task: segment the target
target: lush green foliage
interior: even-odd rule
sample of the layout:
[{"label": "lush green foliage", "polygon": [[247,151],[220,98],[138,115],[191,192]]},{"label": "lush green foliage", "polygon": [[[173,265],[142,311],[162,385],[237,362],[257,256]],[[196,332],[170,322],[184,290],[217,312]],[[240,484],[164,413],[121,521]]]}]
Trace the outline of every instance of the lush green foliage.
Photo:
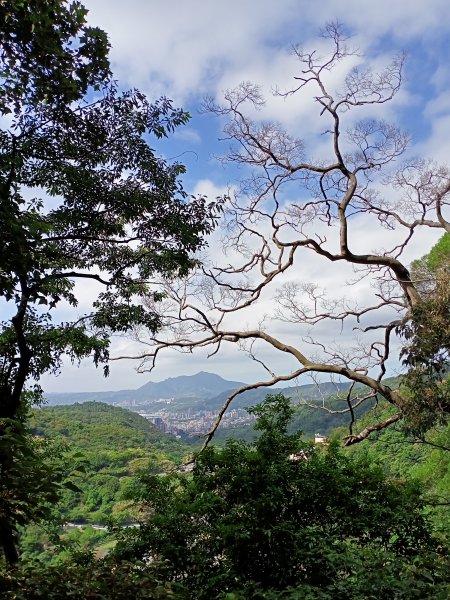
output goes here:
[{"label": "lush green foliage", "polygon": [[444,564],[435,552],[437,545],[422,514],[420,492],[414,485],[385,478],[382,469],[362,458],[355,460],[345,456],[334,446],[325,451],[320,451],[301,441],[299,434],[287,434],[287,427],[293,412],[288,399],[280,395],[268,398],[264,404],[253,409],[258,418],[256,425],[261,434],[253,445],[231,441],[221,450],[209,448],[199,456],[191,478],[174,474],[167,477],[146,476],[138,500],[147,503],[151,516],[144,527],[124,532],[115,554],[130,559],[151,556],[164,562],[171,579],[184,582],[195,598],[225,597],[225,593],[236,593],[239,598],[267,597],[312,598],[437,598],[444,588]]},{"label": "lush green foliage", "polygon": [[0,51],[0,112],[5,113],[12,109],[20,111],[24,100],[31,105],[44,102],[56,105],[78,100],[88,91],[89,87],[99,88],[110,75],[107,55],[109,46],[105,32],[97,28],[87,26],[85,19],[87,11],[78,1],[69,3],[58,0],[8,0],[0,3],[0,17],[2,40]]},{"label": "lush green foliage", "polygon": [[[35,439],[25,427],[12,420],[4,420],[0,435],[1,476],[0,481],[0,536],[6,536],[2,539],[6,557],[14,559],[15,553],[14,540],[12,545],[8,543],[10,533],[9,524],[13,522],[23,526],[29,522],[50,518],[52,514],[52,503],[56,503],[69,484],[68,475],[69,468],[60,457],[60,448],[49,441]],[[10,450],[12,446],[15,450],[13,456]]]},{"label": "lush green foliage", "polygon": [[14,571],[0,573],[0,592],[2,598],[18,600],[60,600],[64,598],[70,598],[74,600],[85,600],[89,598],[100,600],[160,600],[165,599],[186,600],[190,598],[179,585],[170,585],[162,580],[159,573],[153,568],[141,563],[113,563],[106,561],[92,561],[84,556],[84,560],[58,567],[47,567],[36,565],[24,566]]},{"label": "lush green foliage", "polygon": [[97,402],[90,402],[66,406],[45,407],[33,410],[30,425],[34,434],[54,438],[61,435],[72,447],[77,448],[97,457],[100,465],[102,453],[109,452],[111,456],[110,464],[122,462],[114,454],[129,450],[142,448],[148,454],[152,450],[158,450],[178,461],[184,456],[186,449],[182,443],[171,435],[164,434],[155,428],[153,424],[138,414],[125,409]]},{"label": "lush green foliage", "polygon": [[432,292],[436,282],[436,277],[440,270],[448,268],[450,261],[450,233],[445,233],[426,255],[420,259],[413,262],[411,266],[411,271],[418,287],[422,294],[426,294],[428,292]]},{"label": "lush green foliage", "polygon": [[[397,426],[375,433],[363,444],[350,447],[346,451],[357,456],[364,456],[373,462],[379,464],[384,470],[387,476],[401,478],[408,481],[415,480],[421,485],[424,493],[425,508],[435,531],[445,545],[449,545],[450,537],[450,513],[449,509],[450,493],[450,425],[437,427],[427,433],[426,437],[417,438],[406,434],[401,426]],[[381,403],[376,409],[361,420],[360,425],[364,427],[387,417],[391,414],[393,409],[385,404]],[[337,430],[334,434],[338,440],[344,435],[344,430]]]},{"label": "lush green foliage", "polygon": [[[30,422],[31,431],[40,443],[50,439],[59,450],[59,456],[50,465],[41,485],[53,480],[51,466],[62,468],[64,464],[67,482],[59,492],[50,505],[37,496],[39,510],[45,511],[46,521],[40,525],[31,525],[21,530],[20,547],[23,560],[40,560],[56,563],[69,559],[78,550],[98,550],[99,554],[109,549],[111,537],[107,531],[93,528],[88,525],[105,526],[111,522],[122,525],[137,522],[142,516],[140,507],[133,505],[129,498],[136,484],[137,474],[144,469],[147,473],[160,473],[175,468],[190,450],[173,436],[161,433],[148,421],[139,415],[123,409],[93,402],[83,404],[37,409],[33,410]],[[71,527],[62,529],[63,523],[73,523]]]},{"label": "lush green foliage", "polygon": [[[294,411],[285,397],[274,397],[255,409],[259,438],[254,444],[230,441],[223,450],[212,447],[199,458],[192,476],[173,473],[166,477],[157,476],[158,445],[178,459],[182,445],[157,431],[146,421],[130,412],[97,403],[35,410],[32,422],[33,431],[63,438],[70,446],[68,456],[73,469],[82,468],[73,479],[83,492],[79,494],[67,489],[61,514],[70,514],[70,500],[104,492],[98,477],[108,476],[131,484],[123,492],[124,499],[134,496],[141,506],[140,517],[148,520],[141,530],[116,531],[122,540],[114,555],[137,561],[135,567],[111,557],[93,562],[88,558],[96,550],[97,557],[114,548],[112,540],[102,540],[105,534],[88,527],[74,529],[58,542],[63,550],[56,555],[51,566],[26,566],[14,573],[4,574],[0,585],[19,598],[57,597],[140,598],[217,598],[243,600],[252,598],[334,600],[351,598],[447,600],[446,555],[435,551],[446,542],[442,526],[439,542],[433,540],[430,523],[424,520],[420,492],[415,484],[407,482],[411,475],[434,482],[434,498],[448,490],[448,462],[442,461],[430,446],[407,444],[402,432],[384,431],[377,442],[352,447],[344,452],[358,455],[350,459],[333,446],[328,450],[315,448],[288,429]],[[23,539],[26,559],[45,558],[43,547],[55,545],[56,535],[48,525],[48,538],[30,527]],[[145,457],[131,458],[133,448],[153,451],[153,465],[141,472],[138,486],[133,467],[146,467]],[[163,560],[146,565],[138,561],[150,555]],[[380,463],[391,466],[389,479]],[[444,444],[443,431],[433,441]],[[301,460],[289,460],[289,454],[296,452]],[[87,510],[89,502],[83,501],[78,509]],[[103,508],[111,511],[105,494]]]},{"label": "lush green foliage", "polygon": [[[14,479],[8,470],[21,468],[26,437],[24,423],[28,403],[39,399],[39,385],[24,393],[31,380],[37,381],[45,372],[57,372],[65,355],[74,361],[91,356],[96,364],[108,362],[109,335],[143,324],[155,331],[159,319],[138,300],[140,295],[150,292],[157,301],[161,295],[147,284],[156,272],[170,275],[185,274],[193,264],[191,253],[203,244],[203,234],[211,230],[213,209],[201,199],[188,200],[178,179],[184,168],[156,156],[148,137],[162,139],[190,117],[164,97],[153,103],[137,90],[120,93],[109,71],[108,41],[104,31],[86,26],[86,11],[80,3],[61,0],[10,0],[0,3],[0,117],[5,115],[0,132],[0,210],[2,217],[2,235],[0,245],[0,297],[10,318],[0,324],[0,435],[6,436],[0,452],[0,472],[3,478]],[[93,302],[86,314],[74,313],[73,320],[62,321],[54,310],[62,303],[76,308],[79,291],[74,282],[85,280],[94,281]],[[14,511],[4,500],[0,517],[1,540],[10,563],[17,560],[13,541]],[[24,463],[23,483],[32,485]],[[17,502],[11,488],[10,502]]]},{"label": "lush green foliage", "polygon": [[448,374],[450,355],[450,234],[446,233],[426,256],[412,264],[412,274],[418,281],[418,288],[421,293],[421,301],[413,308],[412,319],[399,329],[406,340],[406,344],[402,351],[403,363],[409,368],[403,381],[410,393],[402,409],[405,416],[405,425],[408,432],[421,435],[435,425],[447,422],[450,411],[450,380]]}]

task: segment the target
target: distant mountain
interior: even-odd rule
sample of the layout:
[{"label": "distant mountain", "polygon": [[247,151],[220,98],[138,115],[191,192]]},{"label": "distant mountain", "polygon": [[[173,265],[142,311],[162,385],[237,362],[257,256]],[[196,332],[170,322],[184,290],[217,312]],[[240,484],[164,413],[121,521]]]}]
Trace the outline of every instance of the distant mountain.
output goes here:
[{"label": "distant mountain", "polygon": [[233,390],[245,384],[241,382],[229,381],[215,374],[204,372],[200,372],[195,375],[189,376],[181,376],[169,378],[160,382],[148,382],[139,388],[126,390],[99,392],[65,393],[49,393],[45,395],[49,406],[67,405],[92,401],[114,404],[124,402],[150,402],[165,398],[173,398],[180,401],[192,399],[196,403],[216,396],[227,390]]},{"label": "distant mountain", "polygon": [[[217,410],[221,408],[226,400],[233,391],[246,384],[241,382],[226,380],[215,374],[200,371],[197,375],[172,377],[160,382],[149,382],[136,389],[104,392],[60,393],[47,394],[46,398],[49,406],[62,405],[68,405],[95,401],[115,405],[119,404],[134,409],[135,405],[141,410],[154,410],[160,406],[157,402],[162,399],[173,399],[171,409],[175,411],[196,410]],[[310,384],[293,387],[279,388],[261,388],[247,391],[235,399],[230,408],[245,408],[261,402],[267,394],[274,393],[281,391],[292,398],[293,402],[304,400],[317,400],[348,389],[349,383],[339,383],[325,382],[318,385]]]},{"label": "distant mountain", "polygon": [[170,378],[158,383],[150,382],[136,390],[140,398],[152,400],[165,397],[169,398],[173,397],[179,399],[196,397],[195,398],[207,399],[227,390],[235,389],[245,384],[241,382],[226,380],[215,374],[204,372],[200,372],[192,376],[181,376]]},{"label": "distant mountain", "polygon": [[73,393],[69,392],[65,393],[46,393],[45,398],[48,406],[67,405],[71,405],[76,403],[97,402],[102,402],[108,404],[112,404],[128,397],[136,390],[122,390],[120,391],[92,392],[79,392]]},{"label": "distant mountain", "polygon": [[[229,409],[244,408],[254,405],[263,401],[268,394],[274,394],[281,392],[285,395],[291,397],[293,403],[304,401],[316,401],[322,397],[329,397],[335,395],[340,392],[348,390],[350,383],[345,383],[324,382],[318,385],[314,384],[307,384],[293,387],[277,388],[269,388],[265,387],[247,391],[236,397]],[[228,397],[234,390],[228,389],[204,403],[204,408],[211,410],[220,408],[225,402]]]}]

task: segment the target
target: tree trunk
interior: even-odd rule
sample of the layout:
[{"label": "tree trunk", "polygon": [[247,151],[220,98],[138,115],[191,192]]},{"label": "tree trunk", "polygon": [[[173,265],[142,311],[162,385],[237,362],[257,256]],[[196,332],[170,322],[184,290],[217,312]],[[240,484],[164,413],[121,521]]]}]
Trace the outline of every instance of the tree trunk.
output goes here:
[{"label": "tree trunk", "polygon": [[16,544],[15,534],[13,529],[7,519],[4,517],[0,519],[0,543],[3,548],[4,553],[6,561],[10,565],[16,564],[19,560],[19,556]]}]

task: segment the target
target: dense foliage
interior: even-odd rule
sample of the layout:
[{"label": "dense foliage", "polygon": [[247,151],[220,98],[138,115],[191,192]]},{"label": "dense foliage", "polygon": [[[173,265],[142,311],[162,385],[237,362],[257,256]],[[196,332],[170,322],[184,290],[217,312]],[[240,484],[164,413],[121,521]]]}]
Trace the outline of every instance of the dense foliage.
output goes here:
[{"label": "dense foliage", "polygon": [[[65,440],[73,481],[80,491],[66,489],[59,516],[85,512],[85,519],[124,509],[117,493],[109,495],[102,479],[115,480],[126,504],[131,497],[138,501],[141,529],[116,529],[119,546],[85,524],[84,529],[73,529],[54,545],[57,535],[46,537],[29,527],[22,541],[28,563],[14,573],[2,573],[0,584],[14,598],[47,597],[149,598],[304,599],[447,599],[445,518],[439,513],[431,513],[432,524],[424,515],[429,509],[430,492],[425,498],[411,476],[420,477],[436,498],[448,488],[448,465],[433,447],[406,443],[403,433],[386,430],[369,447],[357,446],[342,452],[334,445],[327,449],[313,446],[288,429],[294,410],[285,397],[277,396],[254,408],[258,438],[253,444],[229,441],[223,449],[209,447],[198,459],[192,475],[173,472],[164,477],[156,475],[181,457],[182,444],[158,432],[137,414],[97,403],[34,410],[32,424],[35,434],[51,433],[59,444]],[[92,560],[92,550],[103,541],[102,550],[111,552],[106,559]],[[444,444],[444,432],[438,433],[433,442]],[[90,505],[95,496],[100,501],[101,511]],[[140,450],[150,454],[150,465]],[[434,539],[432,523],[436,526],[438,538]],[[46,563],[31,564],[38,557]],[[386,463],[391,466],[388,477]]]},{"label": "dense foliage", "polygon": [[148,458],[151,450],[163,452],[178,461],[184,456],[186,449],[184,445],[172,435],[163,434],[148,420],[136,413],[125,409],[97,402],[88,403],[65,406],[45,407],[33,410],[30,426],[35,435],[53,438],[58,436],[62,437],[73,447],[80,449],[94,456],[100,457],[103,452],[122,452],[133,448],[145,450]]},{"label": "dense foliage", "polygon": [[[349,447],[348,452],[357,456],[364,456],[371,461],[381,465],[387,476],[403,479],[409,481],[414,480],[420,485],[423,491],[426,510],[435,532],[447,547],[450,541],[450,425],[446,424],[432,429],[426,436],[416,437],[405,433],[404,428],[399,425],[388,430],[374,433],[370,440],[362,446]],[[392,412],[392,408],[381,402],[375,410],[364,417],[360,423],[361,427],[366,427],[383,418],[387,418]],[[335,437],[340,438],[345,433],[343,429],[334,431]]]},{"label": "dense foliage", "polygon": [[413,308],[412,320],[398,328],[407,342],[402,351],[403,361],[408,370],[404,378],[404,384],[409,388],[409,395],[403,407],[407,431],[421,435],[434,425],[446,423],[450,412],[450,379],[448,375],[450,356],[450,233],[446,233],[433,248],[430,252],[412,265],[412,274],[417,280],[417,284],[421,293],[421,301]]},{"label": "dense foliage", "polygon": [[[0,436],[6,436],[0,447],[0,474],[11,481],[10,469],[20,470],[26,438],[26,407],[40,398],[40,386],[31,384],[47,372],[57,372],[65,355],[74,361],[91,356],[96,364],[107,362],[110,333],[122,333],[141,323],[155,331],[159,322],[153,311],[146,310],[139,301],[140,294],[149,293],[157,300],[162,296],[149,283],[156,272],[171,276],[187,273],[194,263],[190,255],[203,244],[203,235],[213,227],[212,208],[201,199],[188,199],[178,179],[184,168],[158,157],[148,141],[163,138],[188,120],[189,114],[173,107],[171,101],[164,97],[152,103],[136,89],[121,93],[109,70],[107,34],[86,24],[86,11],[80,3],[61,0],[9,0],[0,4],[0,118],[0,211],[2,219],[2,237],[0,243],[0,296],[8,316],[0,325]],[[0,506],[0,538],[9,562],[18,561],[14,545],[15,512],[5,499]],[[84,312],[69,310],[77,306],[84,282],[90,280],[92,300]],[[64,321],[54,310],[65,304]],[[11,487],[10,503],[17,502]],[[32,456],[32,445],[26,453]]]},{"label": "dense foliage", "polygon": [[45,567],[37,565],[24,566],[11,573],[0,573],[0,591],[2,598],[14,600],[60,600],[64,598],[70,598],[74,600],[85,600],[89,598],[97,600],[161,600],[165,599],[180,600],[190,600],[190,596],[178,585],[172,585],[164,581],[155,569],[141,563],[114,563],[107,561],[92,561],[86,559],[58,567]]},{"label": "dense foliage", "polygon": [[[66,489],[71,466],[62,460],[57,447],[48,440],[38,440],[31,436],[30,432],[13,422],[5,421],[0,434],[0,455],[3,459],[0,481],[0,535],[5,533],[3,528],[11,521],[23,527],[29,522],[49,518],[52,512],[52,504],[57,502]],[[14,538],[9,545],[7,535],[2,541],[7,558],[14,558],[16,550]],[[10,451],[11,447],[15,448],[13,457]]]},{"label": "dense foliage", "polygon": [[123,526],[134,523],[142,518],[142,512],[139,506],[133,505],[129,498],[137,480],[137,474],[143,470],[148,473],[161,473],[175,468],[190,450],[183,443],[172,436],[160,432],[148,421],[139,415],[123,409],[95,402],[82,404],[38,409],[33,410],[30,426],[37,443],[51,445],[54,449],[46,476],[42,480],[42,486],[48,478],[54,477],[54,471],[64,467],[67,481],[58,491],[50,506],[40,497],[35,510],[47,511],[47,521],[20,529],[20,548],[23,561],[40,560],[56,564],[66,560],[81,550],[95,550],[100,555],[108,551],[113,543],[105,527],[110,523]]},{"label": "dense foliage", "polygon": [[222,451],[210,447],[199,456],[191,478],[175,474],[166,477],[144,476],[139,501],[147,503],[151,517],[141,529],[124,531],[115,554],[129,560],[151,556],[164,562],[171,580],[184,582],[195,598],[225,597],[225,593],[236,593],[238,598],[277,597],[306,598],[444,598],[444,562],[436,553],[437,545],[422,514],[422,502],[419,490],[414,484],[386,479],[382,470],[363,458],[355,460],[345,456],[333,446],[322,452],[301,441],[300,434],[288,434],[287,426],[293,412],[288,399],[280,395],[268,398],[263,405],[252,409],[257,416],[256,427],[261,434],[253,445],[230,440]]},{"label": "dense foliage", "polygon": [[2,36],[0,50],[1,71],[0,112],[20,111],[24,101],[31,106],[43,102],[59,105],[78,100],[87,92],[90,87],[99,88],[110,75],[109,61],[107,55],[109,46],[106,34],[101,29],[88,26],[85,21],[87,10],[77,1],[69,3],[58,0],[7,0],[0,3],[0,19]]}]

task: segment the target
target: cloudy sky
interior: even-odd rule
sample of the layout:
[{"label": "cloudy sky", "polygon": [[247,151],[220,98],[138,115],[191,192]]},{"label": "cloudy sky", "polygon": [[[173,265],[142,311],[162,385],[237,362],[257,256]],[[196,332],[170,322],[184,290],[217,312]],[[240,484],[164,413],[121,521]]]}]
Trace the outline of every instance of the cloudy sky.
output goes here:
[{"label": "cloudy sky", "polygon": [[[193,193],[204,193],[214,197],[234,183],[238,173],[226,169],[214,156],[226,150],[219,141],[221,124],[213,118],[198,113],[202,98],[208,95],[220,100],[223,90],[234,87],[242,81],[250,81],[260,84],[268,99],[264,117],[278,119],[295,135],[311,141],[320,150],[318,108],[312,103],[286,102],[270,95],[274,87],[288,88],[298,67],[289,50],[295,43],[307,48],[321,47],[316,35],[326,22],[340,20],[353,36],[352,44],[376,66],[386,63],[393,55],[405,50],[408,57],[403,88],[392,103],[383,107],[377,116],[394,121],[412,134],[411,152],[444,161],[450,156],[450,15],[448,0],[380,0],[364,3],[359,0],[320,0],[314,3],[309,0],[208,0],[173,0],[169,3],[153,0],[86,0],[90,22],[105,29],[110,36],[112,66],[115,77],[123,88],[136,87],[154,99],[164,94],[192,114],[190,124],[157,150],[170,159],[176,157],[188,167],[184,185]],[[46,391],[79,391],[138,387],[150,379],[157,380],[180,374],[192,374],[200,370],[214,371],[229,379],[248,381],[262,376],[253,365],[246,365],[231,347],[221,357],[207,361],[201,356],[170,354],[164,356],[152,374],[136,375],[131,362],[114,363],[107,381],[87,363],[77,369],[69,365],[58,378],[46,378],[43,383]],[[417,239],[408,259],[413,259],[427,251],[437,238],[429,233]],[[370,231],[371,243],[385,246],[379,238],[384,232]],[[119,340],[114,342],[117,351],[126,351],[129,341]],[[321,277],[333,278],[333,272],[325,271]],[[367,242],[367,232],[355,233]]]}]

